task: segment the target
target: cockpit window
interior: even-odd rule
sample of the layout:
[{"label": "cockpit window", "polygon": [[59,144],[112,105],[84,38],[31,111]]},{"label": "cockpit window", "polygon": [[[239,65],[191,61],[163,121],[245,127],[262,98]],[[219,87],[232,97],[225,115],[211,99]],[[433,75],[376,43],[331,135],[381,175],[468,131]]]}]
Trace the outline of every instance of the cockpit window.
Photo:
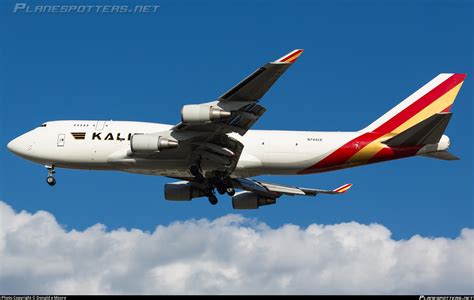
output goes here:
[{"label": "cockpit window", "polygon": [[46,127],[47,125],[45,122],[44,124],[42,124],[38,127]]}]

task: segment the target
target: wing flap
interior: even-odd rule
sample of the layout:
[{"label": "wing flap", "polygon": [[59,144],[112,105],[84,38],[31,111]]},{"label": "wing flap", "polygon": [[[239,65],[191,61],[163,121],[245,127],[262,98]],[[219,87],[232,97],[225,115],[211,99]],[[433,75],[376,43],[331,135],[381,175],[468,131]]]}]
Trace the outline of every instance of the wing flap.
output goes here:
[{"label": "wing flap", "polygon": [[295,187],[286,186],[273,184],[269,183],[260,183],[269,191],[275,193],[283,194],[288,195],[306,195],[306,194],[302,189]]}]

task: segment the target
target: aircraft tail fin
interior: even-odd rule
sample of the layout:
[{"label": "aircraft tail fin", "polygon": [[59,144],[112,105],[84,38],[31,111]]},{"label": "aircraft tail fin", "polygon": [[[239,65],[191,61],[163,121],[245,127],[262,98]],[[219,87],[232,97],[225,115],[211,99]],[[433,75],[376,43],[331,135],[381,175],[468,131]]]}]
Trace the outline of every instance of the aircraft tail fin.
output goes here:
[{"label": "aircraft tail fin", "polygon": [[404,131],[383,142],[387,145],[392,147],[399,146],[411,146],[432,144],[436,144],[440,141],[443,134],[447,127],[453,113],[447,112],[440,112],[442,113],[437,113],[407,129]]},{"label": "aircraft tail fin", "polygon": [[388,134],[399,134],[431,117],[436,114],[449,112],[454,101],[464,81],[466,74],[454,74],[444,73],[437,76],[414,93],[374,122],[361,131],[370,132],[376,132],[383,135]]}]

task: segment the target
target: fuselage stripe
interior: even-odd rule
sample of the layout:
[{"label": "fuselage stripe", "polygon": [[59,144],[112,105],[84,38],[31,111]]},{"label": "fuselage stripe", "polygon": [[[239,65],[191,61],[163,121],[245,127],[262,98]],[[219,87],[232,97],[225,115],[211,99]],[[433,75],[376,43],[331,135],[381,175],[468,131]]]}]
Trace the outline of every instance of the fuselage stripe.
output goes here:
[{"label": "fuselage stripe", "polygon": [[379,132],[384,134],[391,132],[417,113],[442,96],[454,88],[461,83],[465,79],[465,74],[454,74],[439,85],[428,92],[428,93],[421,97],[412,104],[384,123],[374,130],[374,132]]}]

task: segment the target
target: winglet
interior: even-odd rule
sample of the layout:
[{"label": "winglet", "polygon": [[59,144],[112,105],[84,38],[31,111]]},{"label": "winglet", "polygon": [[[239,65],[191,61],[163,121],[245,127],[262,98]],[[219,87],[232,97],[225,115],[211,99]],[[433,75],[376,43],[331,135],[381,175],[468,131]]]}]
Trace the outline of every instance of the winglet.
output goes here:
[{"label": "winglet", "polygon": [[297,49],[287,54],[275,61],[275,63],[294,63],[304,50],[302,49]]},{"label": "winglet", "polygon": [[334,190],[333,191],[333,192],[341,194],[344,193],[352,187],[352,184],[346,184]]}]

